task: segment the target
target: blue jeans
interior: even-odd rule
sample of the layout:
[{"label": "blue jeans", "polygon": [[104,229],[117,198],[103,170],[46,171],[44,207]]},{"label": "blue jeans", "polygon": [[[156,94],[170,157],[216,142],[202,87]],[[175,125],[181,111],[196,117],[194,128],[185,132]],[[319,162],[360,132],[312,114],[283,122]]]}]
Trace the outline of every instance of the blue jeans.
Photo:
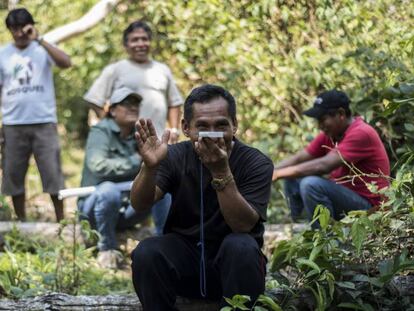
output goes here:
[{"label": "blue jeans", "polygon": [[327,179],[317,176],[307,176],[307,177],[295,179],[286,179],[284,185],[284,191],[291,214],[292,220],[297,220],[305,209],[307,218],[310,222],[312,220],[315,208],[319,203],[329,209],[331,215],[335,220],[339,220],[348,212],[354,210],[367,210],[372,207],[370,202],[353,191],[345,187]]},{"label": "blue jeans", "polygon": [[[104,182],[99,184],[94,192],[84,200],[80,200],[78,204],[78,209],[80,213],[80,219],[85,219],[89,221],[92,227],[100,233],[101,237],[98,243],[98,249],[102,251],[112,249],[118,249],[118,244],[116,238],[116,229],[121,230],[129,228],[144,220],[150,215],[151,211],[140,212],[136,212],[129,203],[129,187],[131,182],[118,183],[108,182]],[[162,234],[163,228],[168,215],[171,202],[171,194],[166,194],[163,199],[154,204],[151,209],[157,234]]]}]

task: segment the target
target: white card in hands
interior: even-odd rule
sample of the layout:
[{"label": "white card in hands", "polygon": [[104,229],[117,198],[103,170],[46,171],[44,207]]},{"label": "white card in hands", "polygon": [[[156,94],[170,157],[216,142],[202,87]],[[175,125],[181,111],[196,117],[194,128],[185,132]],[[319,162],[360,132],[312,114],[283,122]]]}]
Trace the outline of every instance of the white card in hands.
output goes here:
[{"label": "white card in hands", "polygon": [[224,132],[210,131],[201,131],[198,133],[198,137],[219,138],[223,138],[224,136]]}]

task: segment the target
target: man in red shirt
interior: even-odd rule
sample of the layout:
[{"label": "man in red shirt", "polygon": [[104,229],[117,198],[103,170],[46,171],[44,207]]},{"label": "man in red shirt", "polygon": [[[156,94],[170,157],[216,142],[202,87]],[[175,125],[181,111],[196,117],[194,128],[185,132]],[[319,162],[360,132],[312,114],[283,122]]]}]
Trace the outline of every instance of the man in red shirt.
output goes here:
[{"label": "man in red shirt", "polygon": [[[390,173],[389,160],[384,147],[376,131],[359,117],[353,117],[349,107],[350,101],[345,93],[335,90],[331,90],[322,93],[316,98],[313,107],[303,112],[305,115],[317,119],[321,132],[307,147],[275,166],[273,180],[285,179],[285,192],[293,220],[298,219],[304,209],[308,219],[311,220],[316,206],[320,204],[328,208],[333,218],[339,220],[350,210],[366,210],[379,205],[383,198],[377,193],[372,193],[367,186],[373,183],[380,189],[389,186],[388,177]],[[320,176],[329,173],[329,180]]]}]

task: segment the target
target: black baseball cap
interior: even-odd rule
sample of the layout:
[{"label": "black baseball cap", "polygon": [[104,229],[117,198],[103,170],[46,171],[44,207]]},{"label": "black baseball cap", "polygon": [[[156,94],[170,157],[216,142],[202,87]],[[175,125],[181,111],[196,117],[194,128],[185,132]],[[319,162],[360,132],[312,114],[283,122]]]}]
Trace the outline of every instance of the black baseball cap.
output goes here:
[{"label": "black baseball cap", "polygon": [[313,107],[309,109],[304,111],[303,114],[310,117],[318,119],[333,109],[342,108],[349,109],[350,101],[348,97],[344,92],[333,89],[333,90],[326,91],[318,95],[314,101]]},{"label": "black baseball cap", "polygon": [[22,27],[28,24],[33,24],[34,26],[35,22],[32,15],[31,15],[29,11],[24,8],[17,8],[19,9],[14,9],[9,12],[5,20],[6,26],[6,27],[10,29],[12,27],[22,26]]}]

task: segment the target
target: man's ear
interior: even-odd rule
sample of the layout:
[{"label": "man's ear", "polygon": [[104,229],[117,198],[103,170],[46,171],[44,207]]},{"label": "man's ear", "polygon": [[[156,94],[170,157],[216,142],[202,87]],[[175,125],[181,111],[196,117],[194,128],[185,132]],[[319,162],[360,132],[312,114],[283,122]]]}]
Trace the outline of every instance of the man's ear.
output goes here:
[{"label": "man's ear", "polygon": [[183,132],[183,134],[187,137],[189,137],[189,133],[190,129],[189,130],[189,125],[184,118],[183,120],[182,118],[181,123],[181,128]]},{"label": "man's ear", "polygon": [[338,108],[337,113],[342,118],[346,118],[346,114],[345,109],[341,107],[342,108]]},{"label": "man's ear", "polygon": [[238,123],[237,119],[235,120],[233,120],[233,135],[235,135],[238,129]]}]

